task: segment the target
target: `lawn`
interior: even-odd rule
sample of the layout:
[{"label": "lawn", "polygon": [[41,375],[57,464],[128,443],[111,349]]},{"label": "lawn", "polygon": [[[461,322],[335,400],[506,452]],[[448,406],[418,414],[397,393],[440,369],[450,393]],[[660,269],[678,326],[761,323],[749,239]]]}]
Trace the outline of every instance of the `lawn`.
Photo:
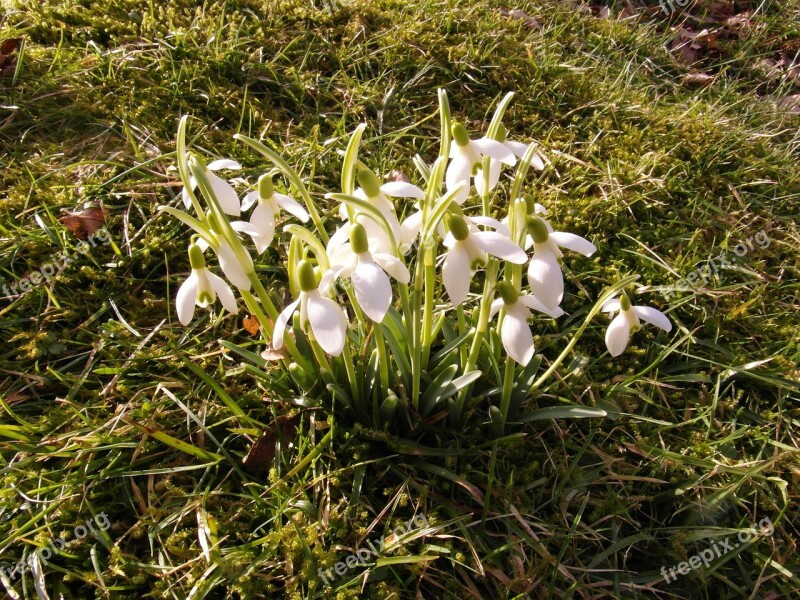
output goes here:
[{"label": "lawn", "polygon": [[[0,582],[10,598],[652,598],[800,598],[798,483],[800,479],[800,252],[800,1],[612,2],[608,5],[552,0],[255,0],[147,2],[128,0],[3,0],[0,27],[0,398]],[[632,274],[640,278],[627,288],[634,301],[663,311],[673,324],[670,334],[644,327],[617,359],[605,350],[606,314],[596,315],[550,379],[525,394],[517,416],[496,436],[491,409],[499,393],[475,384],[468,420],[453,427],[445,411],[378,424],[341,409],[312,374],[306,392],[298,389],[277,360],[255,368],[246,356],[265,350],[249,315],[197,310],[188,327],[178,321],[175,295],[192,270],[186,252],[190,231],[157,207],[182,208],[176,137],[181,117],[187,115],[188,143],[201,159],[235,158],[244,168],[231,176],[253,183],[273,166],[234,134],[262,141],[300,174],[331,232],[338,223],[336,204],[324,195],[341,189],[342,152],[359,124],[366,124],[359,158],[378,174],[424,184],[413,159],[431,166],[439,151],[438,90],[446,90],[452,117],[482,136],[505,93],[516,94],[503,119],[510,138],[537,143],[548,165],[525,178],[524,194],[547,208],[552,225],[592,240],[598,252],[565,257],[565,316],[533,327],[540,374],[553,365],[604,290]],[[258,260],[256,273],[279,310],[289,302],[284,233]],[[476,319],[483,274],[477,273],[462,319]],[[400,201],[397,213],[410,215],[413,203]]]}]

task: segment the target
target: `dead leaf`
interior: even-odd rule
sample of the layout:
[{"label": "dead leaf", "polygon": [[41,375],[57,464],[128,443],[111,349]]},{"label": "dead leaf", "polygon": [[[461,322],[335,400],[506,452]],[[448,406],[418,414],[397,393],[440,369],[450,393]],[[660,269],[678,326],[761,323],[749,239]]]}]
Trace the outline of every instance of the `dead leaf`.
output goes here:
[{"label": "dead leaf", "polygon": [[389,182],[401,182],[410,183],[410,179],[402,172],[398,170],[393,170],[387,178]]},{"label": "dead leaf", "polygon": [[276,449],[276,441],[285,441],[294,436],[296,431],[299,414],[290,417],[285,415],[280,416],[274,424],[274,428],[263,433],[261,437],[256,440],[242,462],[244,469],[252,475],[264,475],[269,465],[274,460]]},{"label": "dead leaf", "polygon": [[524,11],[520,9],[515,9],[509,10],[501,7],[500,12],[502,16],[513,19],[522,21],[525,26],[532,29],[541,29],[541,25],[537,19],[529,15]]},{"label": "dead leaf", "polygon": [[60,222],[75,235],[76,238],[83,240],[92,235],[102,227],[104,226],[106,221],[105,210],[100,206],[89,206],[79,211],[70,211],[62,208],[64,215],[59,218]]},{"label": "dead leaf", "polygon": [[256,315],[252,315],[248,316],[245,316],[243,320],[243,327],[250,335],[254,336],[258,334],[260,327],[260,323]]},{"label": "dead leaf", "polygon": [[669,50],[678,58],[683,62],[687,64],[694,64],[699,60],[701,50],[707,49],[707,45],[716,37],[707,29],[697,32],[680,27],[677,27],[676,34],[668,44]]},{"label": "dead leaf", "polygon": [[16,54],[22,45],[22,38],[11,38],[0,41],[0,76],[12,75],[16,68],[17,58]]},{"label": "dead leaf", "polygon": [[693,72],[691,73],[687,73],[682,79],[682,83],[688,87],[702,87],[710,84],[715,80],[715,76],[706,73],[698,72]]},{"label": "dead leaf", "polygon": [[267,361],[277,361],[286,358],[286,354],[285,347],[277,350],[273,349],[272,344],[268,342],[265,350],[261,352],[260,356]]},{"label": "dead leaf", "polygon": [[776,106],[785,110],[790,113],[796,114],[800,113],[800,93],[782,98],[772,98],[776,105]]}]

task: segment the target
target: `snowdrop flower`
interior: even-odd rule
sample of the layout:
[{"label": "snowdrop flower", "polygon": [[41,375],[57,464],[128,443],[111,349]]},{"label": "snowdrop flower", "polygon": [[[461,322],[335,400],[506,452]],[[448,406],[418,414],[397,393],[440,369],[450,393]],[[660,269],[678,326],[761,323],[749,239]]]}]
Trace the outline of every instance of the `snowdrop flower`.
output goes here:
[{"label": "snowdrop flower", "polygon": [[271,177],[265,174],[258,179],[258,189],[247,194],[244,198],[241,209],[245,211],[257,203],[256,207],[251,215],[249,223],[241,222],[232,223],[233,229],[251,235],[259,254],[263,253],[269,246],[274,238],[276,217],[280,214],[282,208],[303,222],[308,222],[310,217],[306,210],[297,202],[289,196],[275,192]]},{"label": "snowdrop flower", "polygon": [[528,260],[525,252],[504,235],[495,231],[473,231],[463,217],[450,213],[445,217],[449,231],[443,242],[448,249],[442,267],[443,284],[453,305],[458,306],[465,300],[468,293],[473,272],[487,263],[487,253],[520,265]]},{"label": "snowdrop flower", "polygon": [[272,346],[275,351],[283,347],[284,337],[287,325],[294,312],[299,308],[301,326],[305,328],[309,324],[314,337],[324,351],[331,356],[339,356],[344,347],[348,322],[343,309],[331,299],[324,296],[322,292],[323,286],[317,287],[316,278],[313,267],[309,262],[301,260],[297,268],[300,290],[299,298],[287,306],[279,315],[275,323],[273,334]]},{"label": "snowdrop flower", "polygon": [[[240,216],[240,207],[238,195],[230,184],[216,175],[213,171],[224,169],[236,170],[241,169],[241,165],[235,161],[227,159],[221,159],[213,161],[207,165],[205,173],[217,199],[223,211],[229,215],[236,216]],[[191,208],[192,204],[187,190],[184,188],[182,192],[182,198],[184,205],[187,209]],[[194,177],[190,177],[190,185],[192,190],[197,189],[197,183]]]},{"label": "snowdrop flower", "polygon": [[563,275],[558,260],[562,255],[559,246],[589,256],[596,252],[596,247],[589,241],[574,234],[563,232],[552,232],[548,230],[544,220],[538,217],[532,217],[529,222],[529,233],[533,239],[534,253],[528,268],[528,281],[533,295],[540,299],[544,305],[551,309],[557,308],[562,301],[564,290],[564,284]]},{"label": "snowdrop flower", "polygon": [[320,288],[327,288],[340,276],[351,278],[358,303],[369,318],[378,323],[382,322],[391,304],[392,292],[388,274],[401,283],[406,284],[410,282],[410,273],[399,259],[389,254],[370,251],[366,230],[359,222],[349,227],[349,243],[339,244],[341,237],[330,240],[327,249],[331,264],[331,268],[323,277]]},{"label": "snowdrop flower", "polygon": [[[499,141],[517,158],[521,159],[526,153],[529,146],[523,143],[507,140],[507,131],[501,123],[499,134]],[[487,192],[492,190],[497,184],[500,177],[502,166],[502,162],[492,157],[489,166],[489,186]],[[482,167],[479,166],[476,171],[475,180],[476,191],[482,196],[484,195],[484,176]],[[544,169],[545,165],[542,159],[538,154],[534,154],[530,164],[536,169],[540,171]]]},{"label": "snowdrop flower", "polygon": [[[394,207],[389,197],[424,199],[426,194],[418,186],[402,181],[389,182],[381,185],[377,176],[370,169],[362,169],[356,175],[360,188],[356,189],[353,195],[369,202],[381,212],[388,222],[395,240],[399,243],[402,238],[401,226],[396,215]],[[356,217],[356,222],[362,224],[367,231],[368,238],[378,240],[381,251],[390,254],[396,254],[398,248],[391,248],[388,236],[382,227],[366,215],[360,214]],[[345,220],[348,216],[346,205],[342,204],[340,208],[340,217]]]},{"label": "snowdrop flower", "polygon": [[609,352],[613,357],[620,356],[629,343],[631,333],[640,328],[640,319],[654,325],[667,332],[671,331],[672,325],[668,318],[660,311],[651,307],[637,306],[632,306],[630,300],[624,292],[618,299],[611,299],[601,308],[605,312],[613,312],[619,310],[620,312],[611,322],[606,332],[605,342]]},{"label": "snowdrop flower", "polygon": [[[548,211],[543,205],[534,201],[531,197],[524,198],[528,207],[526,211],[528,215],[539,216],[547,228],[548,233],[553,233],[553,228],[549,222],[541,215],[547,215]],[[532,247],[534,242],[532,237],[529,232],[526,231],[523,247],[526,251]],[[506,216],[500,221],[507,229],[510,221],[510,216]]]},{"label": "snowdrop flower", "polygon": [[192,320],[196,306],[204,308],[215,302],[217,294],[224,308],[234,314],[239,311],[231,288],[223,279],[209,271],[206,267],[203,251],[197,244],[192,243],[189,247],[189,257],[192,270],[190,275],[180,287],[176,297],[176,308],[179,320],[186,327]]},{"label": "snowdrop flower", "polygon": [[528,324],[528,319],[531,315],[531,310],[535,310],[546,314],[551,317],[556,318],[563,315],[564,311],[559,308],[553,310],[546,307],[535,297],[531,295],[520,295],[511,283],[503,281],[497,284],[497,290],[501,297],[494,301],[491,307],[490,318],[497,314],[501,308],[505,308],[505,316],[502,322],[500,334],[501,340],[508,355],[519,364],[526,366],[534,355],[534,344],[532,332]]},{"label": "snowdrop flower", "polygon": [[[220,228],[210,211],[205,215],[212,235],[217,241],[215,249],[220,267],[228,280],[238,288],[244,290],[250,290],[251,284],[247,271],[254,271],[254,265],[251,257],[246,249],[242,248],[240,243],[241,259],[237,257],[236,252],[219,232]],[[256,230],[246,222],[237,221],[230,224],[235,231],[245,232],[254,235]],[[208,242],[199,236],[196,242],[202,252],[209,248]]]},{"label": "snowdrop flower", "polygon": [[[475,172],[476,166],[480,165],[483,156],[488,156],[512,167],[516,163],[516,159],[512,151],[498,141],[485,137],[475,140],[470,140],[466,127],[455,122],[452,126],[452,133],[454,142],[451,146],[450,153],[451,160],[447,168],[445,179],[447,188],[451,190],[456,187],[458,183],[464,181],[468,182]],[[469,189],[465,188],[454,200],[459,204],[463,204],[469,194]]]}]

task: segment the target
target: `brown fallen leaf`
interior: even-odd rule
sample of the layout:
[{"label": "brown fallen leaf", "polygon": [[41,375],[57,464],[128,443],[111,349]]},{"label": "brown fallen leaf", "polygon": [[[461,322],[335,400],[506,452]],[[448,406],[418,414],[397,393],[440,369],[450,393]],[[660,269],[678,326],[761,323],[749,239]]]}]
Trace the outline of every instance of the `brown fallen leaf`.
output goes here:
[{"label": "brown fallen leaf", "polygon": [[60,222],[75,235],[76,238],[83,240],[92,235],[105,225],[106,220],[105,211],[101,206],[90,206],[78,211],[70,211],[62,208],[64,215],[59,218]]},{"label": "brown fallen leaf", "polygon": [[707,29],[697,32],[680,27],[676,29],[676,34],[668,44],[669,50],[678,58],[683,62],[687,64],[694,64],[699,60],[701,51],[706,49],[707,45],[716,37]]},{"label": "brown fallen leaf", "polygon": [[800,93],[782,98],[772,98],[778,108],[786,110],[787,112],[795,114],[800,113]]},{"label": "brown fallen leaf", "polygon": [[501,15],[505,17],[517,20],[522,21],[525,26],[532,29],[541,29],[541,25],[537,19],[529,15],[524,11],[520,9],[515,9],[509,10],[505,8],[501,8],[500,11]]},{"label": "brown fallen leaf", "polygon": [[248,316],[245,316],[243,320],[243,327],[250,335],[254,336],[258,334],[260,326],[260,323],[256,315],[252,315]]},{"label": "brown fallen leaf", "polygon": [[16,54],[22,45],[22,38],[8,38],[10,39],[0,40],[0,76],[5,76],[13,74],[16,68],[17,58]]},{"label": "brown fallen leaf", "polygon": [[387,178],[389,182],[401,182],[410,183],[410,179],[402,172],[398,170],[393,170]]},{"label": "brown fallen leaf", "polygon": [[265,473],[275,456],[277,440],[285,441],[294,436],[296,431],[299,414],[290,417],[285,415],[280,416],[274,424],[274,428],[265,432],[255,441],[247,454],[242,461],[244,469],[252,475],[261,475]]},{"label": "brown fallen leaf", "polygon": [[715,76],[706,73],[698,72],[692,72],[684,75],[681,82],[688,87],[702,87],[710,84],[715,80]]},{"label": "brown fallen leaf", "polygon": [[273,349],[272,344],[268,342],[266,349],[259,354],[264,360],[269,361],[277,361],[286,358],[286,353],[285,346],[277,350]]}]

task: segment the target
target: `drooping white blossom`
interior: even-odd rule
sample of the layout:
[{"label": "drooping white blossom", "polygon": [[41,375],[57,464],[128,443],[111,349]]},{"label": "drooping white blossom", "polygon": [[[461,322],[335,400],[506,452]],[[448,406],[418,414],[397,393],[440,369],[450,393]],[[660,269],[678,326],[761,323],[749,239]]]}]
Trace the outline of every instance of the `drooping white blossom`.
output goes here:
[{"label": "drooping white blossom", "polygon": [[[239,198],[233,187],[227,182],[213,172],[224,169],[233,170],[241,169],[241,165],[237,162],[229,159],[220,159],[211,162],[207,165],[205,174],[222,209],[226,214],[238,217],[241,213]],[[182,200],[185,207],[190,210],[192,204],[191,199],[185,187],[182,191]],[[197,183],[195,177],[190,177],[190,185],[192,190],[197,189]]]},{"label": "drooping white blossom", "polygon": [[[475,140],[471,140],[464,126],[455,122],[452,127],[453,142],[450,149],[450,159],[445,176],[445,181],[448,190],[452,190],[461,182],[469,182],[470,178],[474,176],[484,156],[488,156],[495,159],[501,163],[512,166],[517,162],[513,152],[499,141],[485,137]],[[469,188],[465,187],[454,200],[462,205],[469,195]]]},{"label": "drooping white blossom", "polygon": [[296,201],[289,196],[276,192],[271,178],[267,175],[262,175],[258,182],[258,189],[247,194],[244,198],[241,209],[245,211],[256,204],[249,221],[250,228],[245,227],[239,222],[231,223],[235,230],[251,235],[259,254],[263,253],[271,244],[275,234],[276,219],[282,208],[303,222],[308,222],[310,217],[306,210]]},{"label": "drooping white blossom", "polygon": [[184,326],[188,325],[192,320],[196,306],[204,308],[214,303],[218,295],[224,308],[234,314],[238,312],[236,301],[230,286],[221,278],[207,269],[201,248],[196,244],[191,244],[189,248],[190,263],[192,268],[190,276],[186,279],[179,289],[176,298],[176,309],[179,320]]},{"label": "drooping white blossom", "polygon": [[490,318],[494,317],[501,309],[505,308],[505,315],[502,322],[500,335],[504,348],[510,357],[518,363],[524,366],[529,363],[535,352],[533,336],[528,321],[534,309],[556,319],[565,312],[561,308],[550,309],[543,304],[535,297],[531,295],[520,295],[509,282],[500,282],[497,287],[500,297],[493,302],[491,306]]},{"label": "drooping white blossom", "polygon": [[651,307],[639,306],[633,306],[625,293],[618,298],[612,299],[605,303],[601,310],[605,312],[610,312],[620,311],[618,315],[612,320],[607,329],[605,337],[605,342],[611,356],[616,357],[623,353],[629,342],[631,334],[640,328],[640,320],[647,322],[667,332],[672,329],[672,324],[664,313]]},{"label": "drooping white blossom", "polygon": [[365,228],[361,224],[357,223],[349,226],[349,241],[343,243],[341,235],[333,235],[326,249],[331,265],[330,269],[323,275],[321,287],[331,285],[339,276],[351,279],[355,293],[356,299],[366,315],[375,322],[382,322],[392,302],[392,291],[389,275],[405,285],[410,281],[410,273],[403,263],[397,257],[384,253],[371,251]]},{"label": "drooping white blossom", "polygon": [[449,232],[442,243],[448,248],[442,267],[443,284],[453,305],[458,306],[466,299],[473,273],[476,269],[487,264],[487,253],[515,264],[523,264],[527,259],[525,252],[505,235],[496,231],[480,231],[470,226],[462,216],[451,214],[446,216]]},{"label": "drooping white blossom", "polygon": [[286,328],[294,312],[299,309],[300,313],[300,322],[303,327],[309,326],[315,340],[326,353],[332,356],[338,356],[342,353],[347,336],[347,316],[341,307],[334,301],[326,296],[322,285],[317,287],[313,267],[306,261],[301,261],[298,265],[298,276],[301,290],[297,299],[286,307],[279,315],[275,323],[273,334],[272,346],[275,351],[283,347]]},{"label": "drooping white blossom", "polygon": [[558,260],[562,255],[560,247],[578,252],[586,256],[590,256],[596,251],[596,247],[590,242],[584,238],[567,232],[552,232],[548,230],[543,220],[537,216],[530,219],[529,232],[533,239],[534,254],[530,261],[527,274],[531,292],[549,308],[554,309],[559,306],[563,298],[564,288],[563,274]]}]

